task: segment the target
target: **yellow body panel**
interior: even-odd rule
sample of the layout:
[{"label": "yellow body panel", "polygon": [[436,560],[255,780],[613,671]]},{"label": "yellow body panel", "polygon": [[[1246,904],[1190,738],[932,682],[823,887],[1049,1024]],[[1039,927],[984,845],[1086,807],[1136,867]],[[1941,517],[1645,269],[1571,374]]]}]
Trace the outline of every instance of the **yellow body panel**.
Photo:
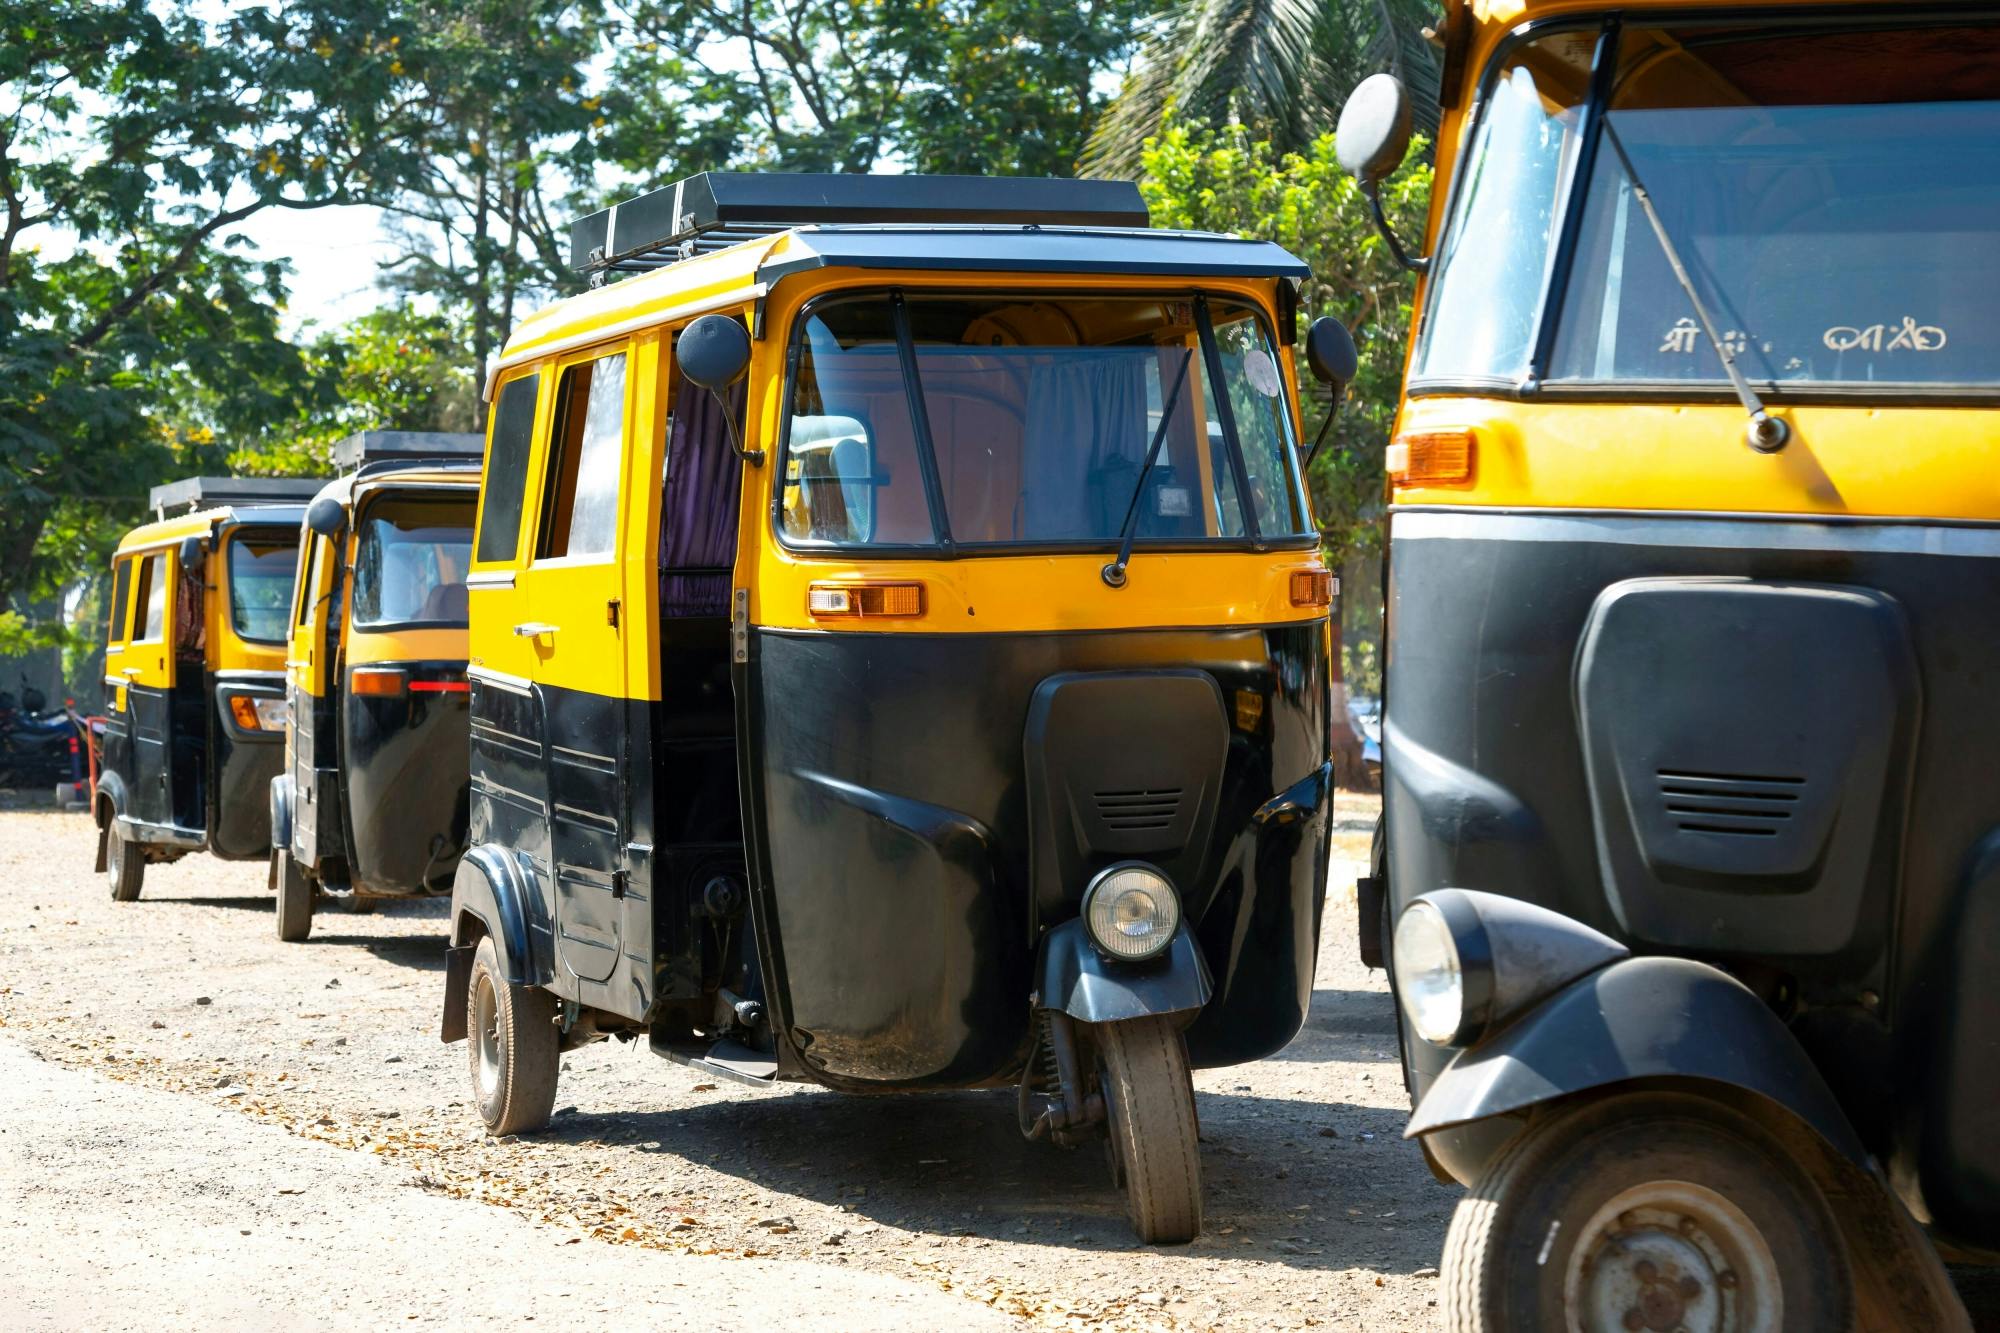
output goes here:
[{"label": "yellow body panel", "polygon": [[[1746,412],[1735,402],[1616,401],[1616,386],[1603,385],[1590,402],[1425,394],[1406,397],[1396,423],[1398,434],[1469,429],[1476,437],[1474,475],[1468,485],[1391,485],[1391,500],[1398,505],[1461,505],[1842,515],[1973,520],[2000,519],[2000,482],[1992,465],[2000,429],[1993,409],[1904,405],[1790,405],[1779,395],[1768,405],[1794,429],[1790,444],[1774,456],[1755,453],[1744,444]],[[1460,79],[1441,118],[1424,252],[1436,254],[1480,80],[1498,47],[1525,22],[1619,12],[1628,25],[1644,24],[1650,11],[1679,15],[1826,6],[1822,0],[1773,0],[1748,6],[1739,0],[1674,0],[1656,5],[1614,6],[1599,0],[1450,0],[1448,18],[1472,24]],[[1414,308],[1424,311],[1431,278],[1420,278]],[[1727,392],[1726,383],[1702,386],[1712,393]],[[1406,375],[1418,340],[1406,350]]]},{"label": "yellow body panel", "polygon": [[447,661],[464,659],[467,647],[467,632],[459,629],[443,628],[416,628],[382,632],[349,630],[344,645],[344,662],[349,667],[367,664]]},{"label": "yellow body panel", "polygon": [[[1099,577],[1108,553],[888,560],[853,551],[794,551],[777,542],[772,519],[791,320],[806,302],[842,288],[1070,293],[1202,290],[1243,299],[1276,327],[1276,281],[826,269],[792,274],[769,293],[754,281],[757,266],[792,242],[784,236],[740,245],[558,303],[524,322],[504,353],[489,401],[524,374],[541,376],[518,548],[514,560],[473,564],[470,662],[483,672],[614,696],[660,697],[655,551],[672,379],[665,334],[703,313],[735,314],[756,327],[755,301],[764,298],[763,337],[753,340],[743,445],[766,451],[765,464],[745,468],[733,585],[748,590],[748,619],[755,626],[852,632],[975,633],[1249,626],[1322,620],[1326,609],[1291,605],[1290,576],[1295,570],[1323,568],[1314,551],[1137,552],[1125,588],[1113,591]],[[580,565],[532,560],[558,380],[562,367],[622,349],[628,353],[627,414],[618,557]],[[807,588],[812,582],[855,579],[923,581],[928,611],[918,618],[825,623],[807,615]],[[1292,347],[1283,347],[1279,363],[1296,413],[1297,375]],[[609,624],[608,604],[619,601],[619,626]],[[554,633],[515,632],[550,625]]]}]

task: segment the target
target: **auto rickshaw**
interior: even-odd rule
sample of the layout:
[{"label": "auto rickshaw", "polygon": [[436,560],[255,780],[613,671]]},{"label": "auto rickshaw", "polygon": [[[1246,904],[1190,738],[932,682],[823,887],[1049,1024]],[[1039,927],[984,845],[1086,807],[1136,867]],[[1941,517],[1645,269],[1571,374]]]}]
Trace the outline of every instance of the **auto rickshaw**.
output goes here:
[{"label": "auto rickshaw", "polygon": [[341,440],[332,451],[341,477],[325,485],[307,508],[290,619],[287,679],[290,708],[284,771],[271,779],[268,790],[272,836],[269,885],[277,895],[278,938],[297,942],[309,936],[316,901],[339,902],[352,911],[366,911],[381,900],[448,893],[468,828],[468,684],[465,678],[468,564],[484,437],[474,434],[372,430]]},{"label": "auto rickshaw", "polygon": [[113,899],[132,902],[140,896],[146,864],[170,862],[203,849],[227,860],[259,859],[267,854],[271,835],[262,794],[280,767],[286,707],[283,689],[284,635],[304,501],[323,483],[315,480],[198,477],[152,489],[151,498],[158,520],[130,531],[115,551],[104,673],[106,691],[102,765],[91,799],[99,834],[96,869],[109,875]]},{"label": "auto rickshaw", "polygon": [[[496,1135],[539,1129],[550,1119],[561,1050],[613,1034],[717,1076],[869,1093],[1014,1087],[1023,1131],[1065,1145],[1108,1134],[1139,1235],[1185,1242],[1202,1216],[1191,1070],[1268,1056],[1298,1032],[1310,996],[1328,847],[1330,590],[1297,461],[1296,259],[1270,243],[1149,229],[1137,189],[1125,183],[705,174],[581,221],[572,244],[580,268],[641,274],[551,306],[516,330],[490,381],[491,431],[471,575],[472,842],[455,881],[442,1037],[468,1043],[477,1107]],[[1312,331],[1313,364],[1351,376],[1353,346],[1338,324]]]},{"label": "auto rickshaw", "polygon": [[[1479,3],[1453,2],[1441,27],[1447,86],[1407,392],[1391,453],[1383,833],[1361,900],[1363,947],[1392,966],[1416,1138],[1439,1173],[1468,1185],[1445,1246],[1440,1303],[1449,1329],[1942,1329],[1968,1326],[1939,1257],[1984,1263],[2000,1253],[2000,787],[1986,771],[2000,740],[2000,503],[1994,309],[2000,309],[2000,31],[1991,5]],[[1386,75],[1357,88],[1339,128],[1338,152],[1372,192],[1409,147],[1409,97]]]}]

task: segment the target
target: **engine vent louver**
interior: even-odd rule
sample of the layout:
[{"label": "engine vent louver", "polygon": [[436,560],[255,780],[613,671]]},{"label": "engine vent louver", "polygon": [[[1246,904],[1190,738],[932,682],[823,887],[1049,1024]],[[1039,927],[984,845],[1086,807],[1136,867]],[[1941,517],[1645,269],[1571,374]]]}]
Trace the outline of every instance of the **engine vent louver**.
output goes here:
[{"label": "engine vent louver", "polygon": [[1097,792],[1094,797],[1097,810],[1107,828],[1120,831],[1141,831],[1164,830],[1172,825],[1179,811],[1182,795],[1180,788]]},{"label": "engine vent louver", "polygon": [[1806,779],[1799,777],[1716,773],[1658,769],[1658,790],[1666,812],[1681,832],[1742,837],[1775,837],[1790,818],[1804,793]]}]

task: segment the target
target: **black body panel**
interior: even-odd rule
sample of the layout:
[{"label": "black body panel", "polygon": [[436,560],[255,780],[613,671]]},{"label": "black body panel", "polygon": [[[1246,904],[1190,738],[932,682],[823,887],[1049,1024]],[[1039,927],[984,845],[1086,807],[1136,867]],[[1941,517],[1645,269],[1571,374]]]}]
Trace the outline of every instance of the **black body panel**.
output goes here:
[{"label": "black body panel", "polygon": [[[748,745],[744,760],[756,913],[783,1064],[833,1085],[859,1088],[967,1086],[1007,1079],[1017,1070],[1027,1037],[1038,928],[1036,917],[1027,754],[1030,712],[1045,681],[1072,673],[1199,673],[1223,711],[1211,834],[1178,881],[1186,916],[1214,982],[1215,996],[1187,1034],[1196,1065],[1223,1065],[1258,1058],[1286,1044],[1301,1025],[1310,993],[1329,827],[1322,811],[1328,696],[1323,622],[1263,629],[935,635],[753,631],[742,684]],[[1085,875],[1121,856],[1094,847],[1075,873]],[[1054,905],[1080,883],[1043,894]],[[1140,734],[1123,743],[1143,749],[1153,738]]]},{"label": "black body panel", "polygon": [[[2000,916],[1990,850],[2000,828],[2000,790],[1989,770],[2000,739],[1993,689],[2000,676],[2000,529],[1673,515],[1556,515],[1457,511],[1397,513],[1392,528],[1384,773],[1389,888],[1394,909],[1436,887],[1474,887],[1539,903],[1636,945],[1711,961],[1743,980],[1789,1025],[1870,1150],[1914,1172],[1940,1230],[1978,1245],[2000,1245],[2000,1140],[1991,1127],[2000,1096]],[[1413,1094],[1422,1096],[1448,1053],[1408,1038]]]},{"label": "black body panel", "polygon": [[465,675],[462,661],[394,663],[407,674],[409,686],[399,695],[356,695],[348,688],[342,696],[342,810],[347,831],[349,878],[353,887],[381,897],[448,893],[459,858],[465,848],[468,823],[468,772],[469,698],[464,691],[424,690],[421,685],[459,684]]},{"label": "black body panel", "polygon": [[166,826],[174,824],[171,761],[175,713],[173,690],[137,685],[128,685],[126,694],[130,731],[130,769],[123,772],[131,808],[122,813],[132,819],[149,825]]},{"label": "black body panel", "polygon": [[215,795],[208,812],[209,850],[222,860],[256,860],[269,855],[271,841],[269,785],[284,767],[284,732],[243,729],[236,724],[226,704],[230,694],[279,699],[286,695],[283,672],[235,672],[213,678],[208,694]]}]

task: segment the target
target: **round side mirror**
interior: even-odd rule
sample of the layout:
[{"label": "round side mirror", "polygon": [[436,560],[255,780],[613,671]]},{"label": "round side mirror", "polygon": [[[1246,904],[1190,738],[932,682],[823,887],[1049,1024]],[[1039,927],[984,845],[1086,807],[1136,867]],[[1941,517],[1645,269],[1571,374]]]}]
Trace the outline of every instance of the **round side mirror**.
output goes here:
[{"label": "round side mirror", "polygon": [[329,540],[336,540],[344,533],[347,523],[346,507],[335,497],[323,494],[313,500],[308,508],[305,521],[308,528],[316,534]]},{"label": "round side mirror", "polygon": [[182,569],[199,570],[206,555],[206,548],[201,538],[197,536],[190,536],[182,540],[179,549],[179,559]]},{"label": "round side mirror", "polygon": [[687,382],[704,389],[718,392],[736,381],[747,369],[751,355],[751,343],[747,332],[739,320],[721,313],[701,316],[689,324],[676,341],[675,354]]},{"label": "round side mirror", "polygon": [[1351,93],[1339,117],[1336,132],[1336,154],[1341,166],[1366,184],[1378,184],[1398,169],[1408,152],[1413,133],[1413,109],[1405,86],[1393,75],[1380,72],[1362,81]]},{"label": "round side mirror", "polygon": [[1340,319],[1328,316],[1315,320],[1308,330],[1306,341],[1306,355],[1309,368],[1315,379],[1334,387],[1337,393],[1351,383],[1358,371],[1358,352],[1350,332]]}]

